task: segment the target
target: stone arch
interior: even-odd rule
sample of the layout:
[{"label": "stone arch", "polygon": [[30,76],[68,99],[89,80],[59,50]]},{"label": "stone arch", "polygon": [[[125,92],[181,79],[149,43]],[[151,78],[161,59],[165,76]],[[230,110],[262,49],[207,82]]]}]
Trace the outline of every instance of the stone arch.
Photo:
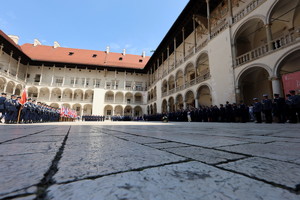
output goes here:
[{"label": "stone arch", "polygon": [[185,97],[185,101],[188,109],[189,108],[195,108],[195,96],[193,91],[190,90],[186,92]]},{"label": "stone arch", "polygon": [[196,76],[194,64],[190,62],[190,63],[187,64],[184,71],[185,76],[185,80],[187,84],[188,83],[193,80],[194,80]]},{"label": "stone arch", "polygon": [[84,91],[81,89],[76,89],[74,92],[74,100],[77,101],[82,101],[83,99]]},{"label": "stone arch", "polygon": [[[274,75],[274,76],[280,83],[281,84],[278,84],[279,88],[273,88],[274,92],[284,94],[288,94],[290,89],[298,91],[299,94],[300,92],[300,84],[299,86],[298,82],[300,79],[300,65],[299,67],[300,59],[300,47],[298,47],[288,52],[278,60],[275,66]],[[287,81],[282,81],[285,80]],[[279,87],[282,86],[284,87]]]},{"label": "stone arch", "polygon": [[169,90],[173,90],[175,87],[175,79],[173,75],[171,75],[168,80]]},{"label": "stone arch", "polygon": [[62,104],[62,108],[63,107],[71,109],[71,105],[67,103],[63,103],[65,104]]},{"label": "stone arch", "polygon": [[123,105],[124,101],[124,96],[123,92],[116,92],[115,97],[115,102],[118,103],[122,103]]},{"label": "stone arch", "polygon": [[23,87],[21,84],[18,84],[16,87],[15,91],[15,95],[20,96],[21,96],[21,94]]},{"label": "stone arch", "polygon": [[150,106],[150,113],[151,115],[154,114],[154,111],[152,103]]},{"label": "stone arch", "polygon": [[35,98],[38,96],[38,88],[34,86],[31,86],[33,87],[29,87],[27,90],[28,94],[28,97]]},{"label": "stone arch", "polygon": [[166,99],[165,98],[162,102],[162,113],[167,113],[168,111],[168,104]]},{"label": "stone arch", "polygon": [[179,88],[177,87],[182,87],[184,84],[184,75],[182,70],[178,70],[176,73],[176,79],[175,77],[176,81],[176,87]]},{"label": "stone arch", "polygon": [[131,106],[129,105],[127,105],[124,109],[124,116],[132,116],[133,114],[133,110]]},{"label": "stone arch", "polygon": [[169,111],[171,112],[175,112],[175,102],[173,97],[170,97],[168,101]]},{"label": "stone arch", "polygon": [[157,105],[158,104],[154,103],[153,110],[154,114],[157,114]]},{"label": "stone arch", "polygon": [[162,88],[162,93],[166,93],[168,89],[168,81],[166,80],[165,79],[162,83],[162,87],[161,90]]},{"label": "stone arch", "polygon": [[209,74],[210,69],[209,68],[209,56],[207,52],[204,52],[200,54],[199,55],[196,61],[196,71],[197,77],[204,76],[207,74]]},{"label": "stone arch", "polygon": [[113,106],[111,105],[106,105],[104,108],[104,116],[113,116]]},{"label": "stone arch", "polygon": [[140,106],[136,106],[134,109],[134,115],[135,117],[139,117],[143,116],[143,111],[141,107]]},{"label": "stone arch", "polygon": [[77,104],[79,103],[75,104],[72,106],[73,111],[74,109],[79,117],[80,116],[81,116],[82,111],[82,107],[81,104]]},{"label": "stone arch", "polygon": [[73,91],[69,88],[67,88],[63,90],[63,94],[62,99],[64,101],[72,101],[73,93]]},{"label": "stone arch", "polygon": [[0,91],[3,92],[4,92],[5,86],[7,82],[5,78],[4,77],[0,77]]},{"label": "stone arch", "polygon": [[83,108],[83,115],[92,115],[92,104],[85,104]]},{"label": "stone arch", "polygon": [[116,107],[115,105],[114,111],[114,115],[117,116],[123,116],[124,112],[123,114],[123,107],[121,105],[117,105]]},{"label": "stone arch", "polygon": [[15,83],[12,81],[10,81],[7,83],[6,90],[5,92],[11,94],[15,93],[14,92]]},{"label": "stone arch", "polygon": [[126,104],[130,104],[133,103],[133,97],[134,97],[132,93],[131,92],[127,92],[125,95],[125,98]]},{"label": "stone arch", "polygon": [[107,91],[105,94],[105,102],[114,102],[114,92],[112,91]]},{"label": "stone arch", "polygon": [[197,90],[197,99],[200,106],[210,106],[212,105],[212,101],[211,90],[209,86],[205,84],[200,86],[199,87]]},{"label": "stone arch", "polygon": [[142,104],[143,102],[143,95],[139,92],[138,92],[134,94],[134,103],[137,104]]},{"label": "stone arch", "polygon": [[92,102],[93,101],[94,91],[90,89],[88,90],[86,90],[84,94],[84,97],[85,101]]},{"label": "stone arch", "polygon": [[52,103],[51,102],[50,107],[56,108],[60,108],[59,104],[57,103]]},{"label": "stone arch", "polygon": [[240,93],[239,98],[243,100],[244,100],[244,102],[248,104],[252,103],[254,97],[255,98],[262,98],[263,94],[269,94],[269,96],[272,96],[272,90],[271,83],[269,79],[270,75],[268,71],[263,67],[259,66],[254,66],[250,68],[249,68],[241,73],[238,80],[239,90],[240,88]]},{"label": "stone arch", "polygon": [[267,38],[265,26],[265,21],[263,17],[261,16],[256,16],[249,19],[241,25],[239,27],[236,31],[234,35],[234,39],[235,53],[236,57],[238,57],[259,47],[267,43]]},{"label": "stone arch", "polygon": [[60,101],[61,99],[62,92],[60,88],[55,88],[51,90],[51,101]]},{"label": "stone arch", "polygon": [[175,106],[176,104],[175,108],[176,106],[176,110],[179,110],[184,108],[184,102],[183,95],[181,94],[177,94],[176,99]]},{"label": "stone arch", "polygon": [[40,88],[39,95],[39,99],[42,100],[49,100],[50,94],[50,89],[46,87],[42,87],[44,88]]}]

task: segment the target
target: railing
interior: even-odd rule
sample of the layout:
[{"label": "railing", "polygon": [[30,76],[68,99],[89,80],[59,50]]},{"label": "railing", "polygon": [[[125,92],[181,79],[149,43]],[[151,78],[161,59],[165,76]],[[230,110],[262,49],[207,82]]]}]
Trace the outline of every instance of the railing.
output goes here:
[{"label": "railing", "polygon": [[254,10],[267,0],[254,0],[252,1],[248,4],[243,9],[233,16],[233,24],[236,23],[246,16],[248,14]]},{"label": "railing", "polygon": [[294,44],[299,42],[300,40],[300,36],[299,31],[300,33],[300,28],[296,28],[288,34],[285,35],[277,38],[275,39],[271,42],[272,45],[272,49],[269,49],[269,45],[267,44],[265,44],[240,56],[236,58],[236,61],[235,66],[237,67],[254,60],[276,51],[285,47],[287,47]]},{"label": "railing", "polygon": [[164,97],[168,95],[168,92],[163,92],[162,95],[162,97]]},{"label": "railing", "polygon": [[222,20],[216,27],[215,26],[211,32],[211,39],[215,37],[220,33],[227,28],[228,28],[229,24],[226,18],[222,19]]},{"label": "railing", "polygon": [[15,77],[17,76],[11,76],[6,73],[7,72],[0,71],[0,75],[13,80],[14,81],[18,82],[25,85],[25,83],[23,79],[17,78]]}]

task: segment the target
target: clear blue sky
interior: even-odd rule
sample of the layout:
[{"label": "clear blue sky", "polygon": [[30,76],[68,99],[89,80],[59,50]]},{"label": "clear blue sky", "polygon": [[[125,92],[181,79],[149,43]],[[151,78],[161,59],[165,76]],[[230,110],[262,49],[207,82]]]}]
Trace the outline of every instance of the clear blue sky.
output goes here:
[{"label": "clear blue sky", "polygon": [[39,39],[44,45],[53,45],[53,41],[58,41],[62,47],[98,50],[105,50],[106,46],[110,46],[112,52],[122,52],[122,49],[127,48],[127,53],[134,54],[140,54],[145,50],[147,55],[151,55],[150,51],[155,50],[165,35],[186,5],[189,0],[86,0],[2,0],[0,10],[0,28],[7,34],[19,35],[20,39],[19,44],[32,43],[35,38]]}]

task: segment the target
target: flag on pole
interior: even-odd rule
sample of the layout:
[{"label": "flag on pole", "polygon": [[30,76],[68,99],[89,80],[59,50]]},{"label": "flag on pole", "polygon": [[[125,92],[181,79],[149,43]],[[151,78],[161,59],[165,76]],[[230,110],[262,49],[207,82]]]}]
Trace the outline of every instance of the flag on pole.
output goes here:
[{"label": "flag on pole", "polygon": [[20,101],[19,101],[22,105],[26,103],[27,99],[27,94],[26,89],[25,87],[22,93]]}]

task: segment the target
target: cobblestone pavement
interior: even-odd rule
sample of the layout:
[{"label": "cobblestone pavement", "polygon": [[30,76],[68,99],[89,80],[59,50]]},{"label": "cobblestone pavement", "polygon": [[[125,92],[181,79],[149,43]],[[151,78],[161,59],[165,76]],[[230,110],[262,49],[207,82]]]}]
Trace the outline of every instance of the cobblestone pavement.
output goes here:
[{"label": "cobblestone pavement", "polygon": [[71,123],[28,125],[0,125],[0,199],[9,199],[28,200],[39,199],[72,200],[186,200],[234,199],[245,200],[259,199],[268,200],[285,200],[300,199],[300,124],[251,124],[191,123],[165,123],[119,122],[81,123]]}]

